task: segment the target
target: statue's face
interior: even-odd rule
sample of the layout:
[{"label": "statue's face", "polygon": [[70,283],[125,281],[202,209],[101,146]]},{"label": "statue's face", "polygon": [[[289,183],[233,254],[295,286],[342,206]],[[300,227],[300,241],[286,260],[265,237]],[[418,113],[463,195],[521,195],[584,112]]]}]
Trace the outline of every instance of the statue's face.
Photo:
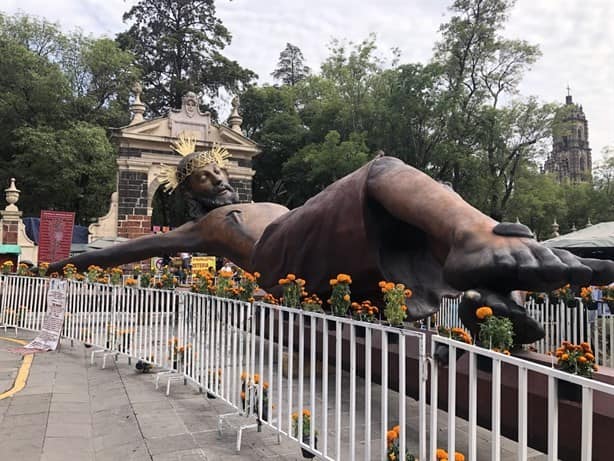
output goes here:
[{"label": "statue's face", "polygon": [[218,167],[215,163],[211,163],[197,169],[187,178],[187,185],[188,189],[194,198],[211,208],[231,204],[237,202],[237,195],[233,188],[230,186],[226,172]]}]

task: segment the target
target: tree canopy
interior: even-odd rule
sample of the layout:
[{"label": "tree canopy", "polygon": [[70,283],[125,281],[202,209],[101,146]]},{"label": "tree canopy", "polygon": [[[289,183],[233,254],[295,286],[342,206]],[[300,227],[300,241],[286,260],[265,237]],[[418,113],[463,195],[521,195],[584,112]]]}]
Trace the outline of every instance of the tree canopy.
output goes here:
[{"label": "tree canopy", "polygon": [[123,15],[123,19],[130,24],[129,30],[119,34],[117,40],[121,47],[132,52],[143,74],[144,100],[152,114],[162,114],[174,107],[180,107],[182,96],[189,91],[210,96],[216,96],[221,88],[235,94],[253,81],[258,76],[222,54],[225,47],[231,43],[232,35],[216,15],[214,0],[141,0]]},{"label": "tree canopy", "polygon": [[[519,92],[519,83],[540,55],[538,47],[523,40],[502,36],[514,0],[451,0],[450,15],[440,27],[432,56],[424,62],[402,62],[399,51],[394,49],[390,61],[383,58],[374,34],[357,43],[333,38],[327,56],[317,70],[309,68],[299,47],[288,42],[272,66],[277,85],[254,85],[255,74],[222,54],[233,36],[217,16],[213,0],[141,0],[124,14],[128,29],[113,40],[64,31],[55,24],[26,16],[0,16],[0,182],[14,175],[25,190],[36,191],[36,200],[23,198],[24,211],[34,213],[41,208],[74,209],[82,223],[102,214],[113,186],[114,152],[108,140],[108,128],[127,125],[129,91],[135,81],[142,79],[150,115],[164,114],[170,107],[178,107],[185,92],[192,91],[209,100],[212,110],[220,108],[210,101],[222,90],[241,96],[244,133],[262,146],[262,154],[254,159],[253,200],[278,202],[294,208],[337,179],[370,160],[378,150],[397,157],[441,181],[449,182],[463,198],[493,218],[524,222],[542,238],[550,237],[552,220],[557,219],[563,233],[572,227],[614,218],[614,163],[610,161],[595,169],[593,181],[583,184],[560,184],[538,168],[550,150],[553,130],[565,130],[565,108]],[[154,218],[162,224],[181,221],[181,212],[164,197],[154,198],[161,204]]]}]

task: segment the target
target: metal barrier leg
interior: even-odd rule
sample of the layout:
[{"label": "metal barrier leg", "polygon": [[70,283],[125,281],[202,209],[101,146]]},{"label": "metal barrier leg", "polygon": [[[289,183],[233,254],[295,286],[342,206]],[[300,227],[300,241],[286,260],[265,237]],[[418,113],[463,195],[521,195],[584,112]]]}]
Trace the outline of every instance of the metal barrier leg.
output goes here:
[{"label": "metal barrier leg", "polygon": [[243,426],[241,426],[238,431],[237,435],[236,446],[236,452],[239,453],[240,451],[242,439],[242,436]]}]

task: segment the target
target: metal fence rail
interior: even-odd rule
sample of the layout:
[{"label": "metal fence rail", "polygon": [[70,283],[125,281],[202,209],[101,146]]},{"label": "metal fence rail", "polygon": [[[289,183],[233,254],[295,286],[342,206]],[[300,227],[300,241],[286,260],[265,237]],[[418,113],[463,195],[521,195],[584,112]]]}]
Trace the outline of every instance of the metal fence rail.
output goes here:
[{"label": "metal fence rail", "polygon": [[[564,302],[552,303],[546,298],[544,303],[537,303],[533,300],[526,302],[524,306],[528,313],[544,327],[545,337],[541,340],[530,345],[538,352],[544,354],[556,350],[564,340],[577,344],[585,341],[590,343],[594,352],[596,363],[601,366],[606,366],[614,368],[614,354],[612,349],[614,338],[614,316],[599,314],[599,311],[589,309],[583,304],[581,299],[577,297],[577,307],[571,308],[567,307]],[[435,316],[436,325],[449,328],[456,327],[464,328],[458,314],[458,306],[461,298],[443,298],[438,312]]]},{"label": "metal fence rail", "polygon": [[[528,378],[529,372],[547,378],[547,452],[549,460],[558,460],[559,408],[557,389],[564,382],[580,385],[582,390],[581,411],[581,425],[578,429],[577,436],[581,441],[581,461],[592,461],[593,411],[593,394],[597,391],[614,397],[614,386],[568,373],[514,357],[505,355],[440,336],[432,335],[432,350],[442,347],[448,347],[450,361],[447,369],[433,366],[431,379],[430,450],[432,454],[437,446],[438,434],[447,434],[447,453],[454,453],[456,446],[457,425],[455,425],[457,388],[457,377],[456,358],[462,353],[469,353],[468,388],[468,407],[469,411],[467,435],[469,440],[467,459],[474,460],[477,456],[477,416],[478,360],[485,358],[492,361],[491,382],[491,421],[490,460],[497,461],[501,459],[502,382],[501,375],[502,364],[507,364],[517,368],[518,435],[517,460],[526,460],[528,455],[528,407],[529,395]],[[441,430],[438,420],[438,383],[440,373],[447,373],[447,429]]]},{"label": "metal fence rail", "polygon": [[[426,341],[423,333],[262,303],[249,303],[186,292],[124,287],[68,281],[65,321],[63,329],[63,337],[84,342],[113,353],[120,353],[172,371],[232,406],[235,412],[294,440],[301,446],[328,460],[387,459],[387,430],[400,425],[399,449],[402,460],[407,452],[427,460],[426,407]],[[30,330],[39,330],[46,310],[47,279],[16,276],[0,276],[0,320],[4,326]],[[405,396],[410,388],[417,389],[418,406],[409,405]],[[306,409],[310,416],[310,430],[303,433],[303,417],[294,418]],[[408,374],[410,360],[417,364],[417,374]],[[392,378],[398,390],[388,389]]]}]

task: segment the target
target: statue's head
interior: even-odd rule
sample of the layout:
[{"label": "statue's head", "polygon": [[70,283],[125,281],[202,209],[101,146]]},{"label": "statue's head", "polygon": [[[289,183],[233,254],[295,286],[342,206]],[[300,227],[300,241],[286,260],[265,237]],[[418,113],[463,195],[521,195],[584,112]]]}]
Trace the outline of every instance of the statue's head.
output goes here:
[{"label": "statue's head", "polygon": [[192,200],[198,203],[201,209],[201,214],[218,207],[238,202],[238,196],[236,192],[230,184],[226,170],[215,162],[198,165],[192,168],[189,166],[191,162],[199,163],[195,158],[200,153],[192,153],[181,160],[177,168],[178,174],[186,177],[181,183],[180,187],[188,201]]},{"label": "statue's head", "polygon": [[226,169],[230,155],[226,149],[216,146],[207,151],[194,152],[196,144],[194,139],[182,134],[172,146],[182,157],[177,167],[164,165],[159,177],[167,192],[172,191],[179,188],[187,199],[190,217],[196,218],[214,208],[238,202],[238,196],[229,183]]}]

